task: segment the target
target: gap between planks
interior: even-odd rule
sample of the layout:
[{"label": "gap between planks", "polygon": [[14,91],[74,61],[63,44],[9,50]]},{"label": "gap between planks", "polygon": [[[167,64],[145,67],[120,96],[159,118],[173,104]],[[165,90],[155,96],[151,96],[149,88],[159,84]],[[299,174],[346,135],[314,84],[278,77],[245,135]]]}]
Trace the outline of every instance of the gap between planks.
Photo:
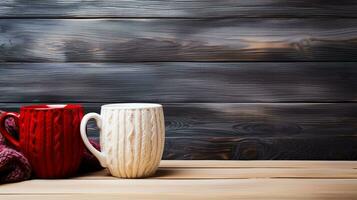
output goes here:
[{"label": "gap between planks", "polygon": [[272,161],[268,160],[258,161],[247,161],[225,160],[162,160],[160,163],[160,167],[169,168],[167,167],[183,168],[181,167],[194,168],[337,168],[335,167],[342,168],[357,168],[357,161],[297,161],[291,160],[287,161],[277,160]]}]

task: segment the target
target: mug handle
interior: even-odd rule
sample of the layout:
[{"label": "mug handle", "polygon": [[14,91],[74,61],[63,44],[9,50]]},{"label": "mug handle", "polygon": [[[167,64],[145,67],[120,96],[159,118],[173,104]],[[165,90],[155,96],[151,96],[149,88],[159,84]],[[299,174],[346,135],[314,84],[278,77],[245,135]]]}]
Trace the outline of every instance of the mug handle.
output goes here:
[{"label": "mug handle", "polygon": [[19,141],[13,136],[8,131],[6,128],[5,123],[7,118],[11,117],[14,118],[16,126],[19,127],[19,114],[14,112],[5,112],[0,118],[0,132],[9,142],[11,144],[18,150],[20,147]]},{"label": "mug handle", "polygon": [[88,113],[82,118],[80,128],[81,136],[84,143],[87,148],[99,161],[102,167],[106,167],[106,159],[104,154],[93,147],[88,138],[87,135],[86,127],[89,120],[93,118],[95,120],[100,131],[100,136],[101,134],[101,132],[102,120],[100,115],[96,113]]}]

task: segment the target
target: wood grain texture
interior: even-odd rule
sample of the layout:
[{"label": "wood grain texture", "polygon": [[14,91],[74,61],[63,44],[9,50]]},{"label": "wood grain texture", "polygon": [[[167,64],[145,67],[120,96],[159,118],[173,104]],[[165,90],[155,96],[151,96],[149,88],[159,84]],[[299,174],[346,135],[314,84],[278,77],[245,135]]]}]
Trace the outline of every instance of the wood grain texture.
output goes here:
[{"label": "wood grain texture", "polygon": [[[161,160],[159,168],[156,174],[150,179],[236,179],[259,178],[281,178],[285,179],[296,178],[306,178],[327,179],[332,178],[349,179],[353,179],[357,178],[357,162],[351,161],[272,161],[265,160],[263,161],[256,161],[208,160]],[[113,180],[118,179],[109,175],[108,170],[103,170],[84,174],[72,178],[74,179],[87,180]]]},{"label": "wood grain texture", "polygon": [[[313,136],[354,136],[356,127],[355,119],[357,116],[357,103],[164,103],[164,109],[167,137],[190,138],[194,137],[201,138],[230,137],[247,137],[251,138],[260,137],[274,137],[283,138]],[[6,103],[0,103],[0,109],[7,111],[18,111],[19,107],[28,104]],[[86,112],[100,112],[101,103],[86,103],[84,105]]]},{"label": "wood grain texture", "polygon": [[[187,168],[189,169],[171,168],[169,169],[159,168],[153,179],[161,180],[164,179],[228,179],[237,178],[241,179],[248,178],[291,178],[300,178],[331,179],[357,179],[357,170],[349,169],[286,169],[278,168],[270,169],[268,174],[265,169],[199,169],[195,169]],[[75,178],[77,180],[116,180],[117,178],[110,175],[107,170],[102,170],[104,171],[97,172],[93,175]]]},{"label": "wood grain texture", "polygon": [[[352,1],[318,1],[242,0],[238,1],[188,0],[149,0],[121,1],[75,0],[37,1],[7,0],[0,3],[0,105],[6,109],[17,109],[20,104],[45,102],[58,103],[76,102],[85,103],[88,111],[99,111],[99,104],[113,102],[164,102],[167,136],[164,159],[294,159],[357,160],[356,105],[357,19],[357,3]],[[89,134],[95,137],[97,130],[92,122],[89,126]]]},{"label": "wood grain texture", "polygon": [[304,1],[294,0],[285,1],[275,0],[265,1],[267,0],[241,0],[237,1],[225,0],[216,1],[212,0],[138,0],[134,1],[114,0],[98,1],[100,0],[61,0],[23,1],[8,0],[0,2],[0,17],[95,17],[181,17],[206,18],[229,17],[356,17],[357,2],[345,0],[336,2],[334,1],[323,1],[323,3],[317,0]]},{"label": "wood grain texture", "polygon": [[[158,173],[147,179],[125,180],[111,177],[104,171],[89,174],[66,180],[32,180],[14,184],[1,185],[0,198],[3,199],[84,199],[188,199],[355,199],[357,195],[356,162],[325,162],[277,161],[259,161],[234,161],[226,162],[231,168],[221,168],[222,162],[212,161],[172,161],[162,161]],[[202,162],[206,167],[197,166],[196,162]],[[295,163],[302,168],[291,168]],[[319,166],[325,166],[322,168],[315,168]],[[336,167],[341,165],[345,168]]]},{"label": "wood grain texture", "polygon": [[163,199],[205,199],[270,199],[275,200],[280,198],[285,199],[355,199],[357,195],[356,189],[357,183],[356,179],[349,180],[333,179],[324,180],[318,179],[229,179],[219,180],[215,179],[211,180],[158,180],[145,179],[141,180],[95,180],[91,181],[85,180],[56,180],[50,181],[40,180],[36,180],[18,183],[14,185],[2,185],[1,198],[6,200],[23,199],[88,199],[148,199],[152,200]]},{"label": "wood grain texture", "polygon": [[199,138],[195,137],[191,138],[167,138],[163,158],[175,160],[357,160],[357,140],[356,136],[307,136],[300,137],[261,137],[263,136],[249,137],[240,136],[232,137],[225,137]]},{"label": "wood grain texture", "polygon": [[265,19],[243,18],[230,18],[209,20],[199,19],[0,19],[0,61],[16,62],[112,62],[117,61],[124,62],[147,61],[357,61],[357,19]]},{"label": "wood grain texture", "polygon": [[[261,178],[278,178],[282,179],[299,178],[331,179],[357,179],[357,169],[353,169],[357,165],[350,162],[350,167],[341,169],[332,167],[325,168],[311,167],[304,167],[298,168],[281,166],[279,167],[272,166],[268,167],[250,167],[249,162],[253,162],[253,166],[255,161],[241,161],[245,167],[197,167],[192,167],[188,164],[194,161],[183,161],[181,160],[177,162],[186,163],[185,166],[175,167],[162,167],[161,165],[155,175],[149,178],[158,180],[163,179],[236,179]],[[75,177],[72,179],[79,180],[117,180],[117,178],[110,175],[109,170],[103,170]],[[162,162],[170,162],[167,159]],[[235,161],[223,161],[226,162],[237,162]],[[329,161],[327,165],[328,165],[332,162]],[[209,161],[213,163],[217,161]],[[308,163],[310,161],[303,161]],[[268,162],[272,161],[265,161]]]},{"label": "wood grain texture", "polygon": [[158,102],[162,103],[179,102],[284,102],[354,102],[357,98],[357,70],[355,62],[335,63],[321,62],[303,63],[197,63],[182,62],[173,63],[57,63],[8,63],[0,64],[0,95],[0,101],[5,102],[99,102]]},{"label": "wood grain texture", "polygon": [[[357,104],[353,103],[268,103],[251,104],[217,103],[193,103],[191,104],[164,104],[166,127],[166,140],[164,154],[164,159],[237,159],[250,160],[254,159],[303,160],[357,160],[357,138],[355,133],[356,127],[355,119],[357,114],[355,111]],[[101,104],[85,104],[86,112],[98,112]],[[0,104],[0,109],[16,111],[20,104]],[[96,137],[97,131],[91,123],[89,135]]]}]

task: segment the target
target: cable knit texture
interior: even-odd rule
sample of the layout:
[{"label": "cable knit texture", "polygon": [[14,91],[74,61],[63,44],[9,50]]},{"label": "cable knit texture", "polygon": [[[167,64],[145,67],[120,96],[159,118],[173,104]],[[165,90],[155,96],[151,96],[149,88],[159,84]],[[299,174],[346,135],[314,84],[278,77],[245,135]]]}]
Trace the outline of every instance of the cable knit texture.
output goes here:
[{"label": "cable knit texture", "polygon": [[[0,184],[5,183],[17,182],[29,179],[31,176],[31,167],[29,162],[23,154],[13,149],[10,145],[6,144],[6,141],[0,133]],[[101,169],[101,167],[98,161],[90,152],[86,151],[83,156],[81,162],[79,173],[89,172]],[[18,137],[18,129],[15,124],[14,120],[11,118],[6,119],[6,127],[13,136]],[[98,142],[94,139],[90,139],[90,141],[95,148],[100,149]],[[0,110],[0,114],[2,113]]]},{"label": "cable knit texture", "polygon": [[157,169],[162,156],[164,147],[165,129],[163,112],[163,108],[155,108],[119,109],[113,109],[109,108],[102,108],[101,114],[103,119],[102,122],[101,145],[103,149],[102,151],[106,157],[108,169],[113,176],[125,178],[135,178],[152,176]]}]

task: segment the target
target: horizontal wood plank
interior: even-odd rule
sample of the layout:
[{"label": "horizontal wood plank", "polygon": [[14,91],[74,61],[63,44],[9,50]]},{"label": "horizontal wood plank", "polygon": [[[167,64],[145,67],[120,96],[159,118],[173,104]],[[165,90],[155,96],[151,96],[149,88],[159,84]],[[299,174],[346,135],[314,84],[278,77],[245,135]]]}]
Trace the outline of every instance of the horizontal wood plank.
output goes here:
[{"label": "horizontal wood plank", "polygon": [[76,0],[43,0],[39,1],[0,1],[0,17],[95,17],[189,17],[198,18],[231,17],[356,17],[357,2],[351,1],[334,2],[330,1],[318,2],[291,0],[284,2],[277,0],[241,0],[237,1],[225,0],[216,1],[208,0],[138,0],[134,1],[114,0],[98,1],[100,0],[84,0],[80,1]]},{"label": "horizontal wood plank", "polygon": [[[357,160],[357,138],[355,133],[356,125],[355,120],[357,113],[355,112],[357,104],[353,103],[324,103],[320,104],[316,103],[258,104],[231,104],[210,103],[206,104],[164,104],[164,108],[166,124],[166,139],[164,155],[164,159],[216,159],[265,160],[269,159],[286,160]],[[14,111],[18,110],[19,104],[0,104],[0,109]],[[87,112],[98,112],[101,104],[84,104]],[[91,122],[89,136],[98,137],[98,131]]]},{"label": "horizontal wood plank", "polygon": [[142,180],[96,180],[92,181],[86,180],[36,180],[19,183],[15,185],[3,185],[0,192],[1,199],[16,199],[31,198],[34,194],[36,198],[47,199],[49,194],[54,198],[59,196],[64,199],[145,199],[233,199],[241,198],[243,199],[308,199],[354,199],[357,195],[357,180],[333,179],[324,180],[318,179],[243,179],[219,180],[215,179],[211,180],[157,180],[146,179]]},{"label": "horizontal wood plank", "polygon": [[[354,199],[357,195],[356,162],[316,161],[309,162],[303,161],[209,161],[171,161],[163,160],[160,165],[159,171],[152,177],[144,179],[120,179],[112,177],[104,170],[68,179],[59,180],[33,180],[12,184],[1,185],[0,194],[1,199],[74,199],[110,199],[119,198],[124,199],[128,198],[134,199],[243,199]],[[230,167],[219,167],[226,162]],[[290,168],[295,166],[299,168]]]},{"label": "horizontal wood plank", "polygon": [[346,63],[328,63],[324,62],[300,63],[241,63],[190,63],[186,62],[164,63],[26,63],[8,63],[0,64],[0,102],[126,102],[158,102],[162,103],[181,102],[275,102],[338,102],[357,101],[357,73],[356,62]]},{"label": "horizontal wood plank", "polygon": [[[307,136],[355,136],[355,129],[356,125],[354,120],[357,116],[357,103],[251,103],[170,103],[163,104],[166,124],[166,137],[190,138],[195,137],[199,138],[234,137],[257,138],[284,137],[289,138],[294,137],[303,139]],[[29,104],[7,103],[0,103],[0,110],[14,111],[18,111],[20,106]],[[86,112],[100,112],[101,103],[86,103],[82,105],[85,107]]]},{"label": "horizontal wood plank", "polygon": [[[237,179],[260,178],[276,178],[283,179],[298,178],[331,179],[357,179],[357,169],[340,169],[327,168],[318,169],[320,168],[312,169],[296,169],[292,168],[288,169],[282,168],[269,168],[268,170],[265,168],[234,168],[229,169],[211,168],[207,169],[201,168],[188,168],[184,169],[180,168],[159,168],[155,175],[150,178],[159,180],[162,179]],[[78,180],[116,180],[117,178],[111,176],[108,170],[104,170],[97,172],[93,173],[83,176],[72,178]]]},{"label": "horizontal wood plank", "polygon": [[[262,161],[244,161],[222,160],[161,160],[159,168],[155,175],[150,179],[235,179],[258,178],[320,178],[326,179],[330,178],[351,179],[357,178],[357,162],[351,161],[298,161],[294,160],[286,161],[270,161],[266,160]],[[112,177],[107,169],[84,174],[73,177],[73,179],[90,180],[113,180],[118,178]]]},{"label": "horizontal wood plank", "polygon": [[191,138],[167,137],[165,143],[164,159],[179,160],[357,160],[357,136],[315,136],[309,135],[292,137],[284,136],[268,137],[258,136],[253,134],[250,136],[222,137],[218,135],[210,138],[205,137],[201,138],[195,137]]},{"label": "horizontal wood plank", "polygon": [[163,61],[310,61],[357,61],[357,19],[266,19],[244,18],[230,18],[209,20],[199,19],[0,19],[0,61],[17,62],[110,62]]}]

